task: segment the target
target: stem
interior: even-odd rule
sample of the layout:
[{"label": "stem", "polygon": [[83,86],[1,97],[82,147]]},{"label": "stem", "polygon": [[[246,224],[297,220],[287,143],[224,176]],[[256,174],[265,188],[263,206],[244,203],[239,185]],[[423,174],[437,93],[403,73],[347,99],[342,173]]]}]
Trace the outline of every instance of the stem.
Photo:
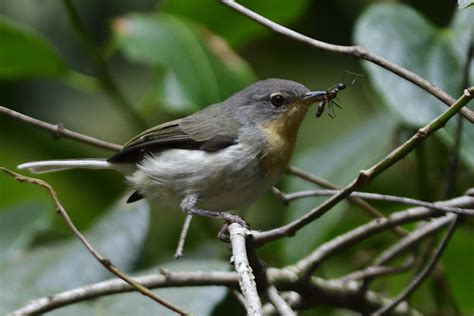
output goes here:
[{"label": "stem", "polygon": [[431,272],[440,258],[455,230],[458,218],[455,214],[454,217],[451,221],[450,225],[446,234],[433,255],[425,266],[420,272],[412,281],[408,286],[395,300],[376,311],[373,315],[376,316],[380,316],[388,313],[400,303],[408,298]]},{"label": "stem", "polygon": [[120,151],[123,147],[120,145],[108,142],[89,136],[64,128],[61,123],[55,124],[51,124],[28,116],[23,114],[4,107],[0,105],[0,114],[4,114],[18,120],[23,122],[40,128],[46,130],[50,131],[55,137],[63,137],[75,140],[100,148],[113,151]]},{"label": "stem", "polygon": [[47,190],[54,202],[58,213],[59,213],[73,233],[93,256],[108,270],[127,283],[143,295],[148,297],[165,307],[181,315],[188,315],[188,314],[173,304],[165,300],[158,296],[152,291],[138,282],[136,281],[120,270],[107,258],[101,255],[89,242],[85,237],[77,228],[72,221],[67,212],[59,200],[56,193],[49,183],[39,179],[24,176],[2,167],[0,167],[0,171],[12,177],[17,181],[37,185]]}]

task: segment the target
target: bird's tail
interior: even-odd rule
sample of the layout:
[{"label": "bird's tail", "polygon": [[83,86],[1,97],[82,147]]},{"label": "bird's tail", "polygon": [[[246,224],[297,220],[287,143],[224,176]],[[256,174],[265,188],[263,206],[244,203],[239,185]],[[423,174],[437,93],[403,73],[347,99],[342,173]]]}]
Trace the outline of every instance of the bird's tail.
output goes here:
[{"label": "bird's tail", "polygon": [[19,169],[27,169],[32,172],[37,174],[42,173],[52,172],[70,169],[80,168],[85,169],[115,169],[106,159],[96,158],[90,159],[78,159],[56,160],[50,160],[30,162],[22,164],[17,167]]}]

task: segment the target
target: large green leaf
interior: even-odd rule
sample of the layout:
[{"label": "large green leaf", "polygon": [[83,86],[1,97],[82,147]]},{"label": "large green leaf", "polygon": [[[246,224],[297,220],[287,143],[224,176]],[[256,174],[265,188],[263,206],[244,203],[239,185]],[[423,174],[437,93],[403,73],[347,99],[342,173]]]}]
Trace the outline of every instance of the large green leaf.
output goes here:
[{"label": "large green leaf", "polygon": [[[35,248],[19,256],[0,261],[0,274],[2,278],[0,285],[0,314],[4,315],[27,303],[33,298],[47,296],[68,289],[109,278],[111,274],[92,256],[75,237],[72,240]],[[122,200],[114,206],[110,213],[88,230],[85,235],[94,247],[108,258],[123,271],[130,271],[139,257],[143,243],[148,231],[149,208],[145,201],[127,206]]]},{"label": "large green leaf", "polygon": [[0,15],[0,79],[16,79],[27,78],[37,76],[58,76],[66,74],[67,68],[65,64],[56,51],[49,43],[33,30],[21,25],[15,23]]},{"label": "large green leaf", "polygon": [[[454,97],[460,96],[462,89],[463,68],[466,64],[467,53],[474,27],[474,10],[457,11],[450,28],[444,29],[438,29],[409,7],[399,4],[377,4],[371,6],[358,21],[355,33],[355,41],[363,45],[373,52],[414,72],[429,80]],[[389,106],[397,112],[408,123],[417,127],[425,124],[447,109],[441,102],[420,88],[373,64],[366,62],[364,66],[370,74],[370,78],[374,86]],[[474,169],[474,129],[470,126],[463,131],[463,143],[461,149],[462,158]],[[439,134],[443,140],[449,144],[453,143],[455,129],[451,121]]]},{"label": "large green leaf", "polygon": [[[369,118],[349,133],[325,145],[309,149],[296,158],[294,164],[298,167],[331,181],[339,185],[343,185],[347,183],[358,175],[359,170],[366,168],[383,157],[390,150],[390,140],[398,121],[397,117],[389,112],[385,112]],[[317,220],[300,231],[293,237],[285,240],[285,248],[287,259],[291,263],[306,255],[313,249],[327,238],[346,216],[343,204],[340,204]],[[322,202],[325,198],[309,198],[297,200],[290,204],[288,221],[293,220],[300,217]],[[292,178],[289,184],[289,192],[314,189],[314,185]],[[350,157],[350,163],[348,163],[348,157]]]},{"label": "large green leaf", "polygon": [[[109,315],[122,316],[133,315],[139,316],[158,315],[177,315],[149,299],[137,293],[126,293],[115,295],[88,302],[77,304],[60,309],[51,315],[71,316],[78,315],[87,315],[94,316]],[[224,297],[227,290],[225,287],[211,286],[205,287],[192,287],[172,288],[155,290],[156,294],[168,300],[177,306],[194,315],[210,315],[217,304],[219,304]],[[186,260],[174,261],[161,266],[166,269],[172,271],[227,271],[230,264],[220,261],[195,260]],[[154,268],[138,272],[137,275],[145,275],[155,273],[159,273],[158,269]]]},{"label": "large green leaf", "polygon": [[217,37],[191,23],[168,14],[152,13],[154,14],[132,14],[121,18],[115,23],[114,32],[120,48],[128,58],[134,61],[165,69],[166,73],[159,86],[159,101],[172,110],[179,111],[185,110],[190,111],[221,101],[232,93],[241,89],[254,79],[252,72],[246,63],[228,48],[224,42]]},{"label": "large green leaf", "polygon": [[[168,0],[159,8],[165,11],[183,16],[200,23],[226,39],[233,47],[241,46],[258,36],[271,31],[261,26],[220,3],[214,0],[189,1],[183,0]],[[238,1],[244,5],[272,20],[282,24],[288,24],[294,21],[299,17],[307,12],[308,0],[293,0],[291,3],[285,0],[260,1],[248,1]]]}]

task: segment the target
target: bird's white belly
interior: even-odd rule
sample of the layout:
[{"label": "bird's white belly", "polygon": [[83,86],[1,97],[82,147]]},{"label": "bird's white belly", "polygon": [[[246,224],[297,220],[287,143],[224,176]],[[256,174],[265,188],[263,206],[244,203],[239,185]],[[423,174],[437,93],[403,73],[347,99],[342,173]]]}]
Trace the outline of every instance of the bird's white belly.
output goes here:
[{"label": "bird's white belly", "polygon": [[198,150],[172,149],[161,152],[156,156],[146,158],[138,167],[136,171],[127,178],[139,192],[149,198],[157,199],[162,203],[172,206],[178,207],[185,196],[195,194],[198,198],[197,208],[209,210],[221,211],[244,208],[250,205],[272,186],[277,179],[267,179],[259,164],[258,150],[246,151],[240,143],[216,152],[206,152]]}]

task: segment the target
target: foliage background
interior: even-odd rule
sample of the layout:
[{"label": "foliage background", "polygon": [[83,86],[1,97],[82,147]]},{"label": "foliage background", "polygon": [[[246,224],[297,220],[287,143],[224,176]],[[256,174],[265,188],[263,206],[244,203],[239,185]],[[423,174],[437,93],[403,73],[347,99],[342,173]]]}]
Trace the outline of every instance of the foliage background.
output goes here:
[{"label": "foliage background", "polygon": [[[278,77],[296,80],[313,89],[321,90],[341,81],[345,70],[366,74],[339,96],[343,110],[336,110],[336,119],[313,117],[314,107],[304,122],[292,163],[342,186],[360,170],[375,162],[443,108],[437,100],[393,75],[355,60],[311,48],[271,32],[214,1],[74,1],[75,5],[89,32],[106,58],[113,77],[139,117],[138,123],[100,89],[89,55],[76,35],[60,0],[5,0],[0,3],[0,104],[48,122],[61,122],[68,128],[121,144],[145,127],[182,116],[222,99],[257,79]],[[473,17],[471,8],[459,13],[454,2],[400,1],[293,1],[275,0],[271,1],[244,1],[255,11],[306,34],[327,42],[349,45],[355,41],[431,80],[455,97],[461,93],[462,75]],[[79,170],[41,176],[55,188],[74,221],[115,264],[129,272],[142,273],[164,265],[173,269],[228,269],[229,249],[215,238],[221,223],[201,217],[194,220],[182,260],[176,262],[172,259],[183,217],[182,212],[144,203],[125,207],[122,200],[126,186],[120,175],[110,172]],[[111,277],[72,237],[61,219],[55,215],[51,200],[41,189],[20,184],[0,176],[0,313],[8,312],[34,298]],[[461,194],[474,183],[474,129],[465,123],[460,164],[452,193],[446,193],[446,181],[454,130],[452,125],[432,138],[374,182],[367,190],[434,201]],[[419,310],[430,313],[454,302],[463,313],[474,312],[472,297],[474,290],[474,236],[471,222],[467,221],[456,232],[443,258],[447,287],[428,281],[414,294],[412,302]],[[105,157],[111,153],[69,140],[57,141],[48,134],[5,117],[0,117],[0,165],[10,168],[30,160],[78,157]],[[342,204],[292,238],[272,243],[260,251],[269,266],[282,266],[302,257],[317,245],[368,220],[367,216],[357,209]],[[206,291],[177,289],[162,292],[179,306],[200,314],[242,314],[243,310],[222,289],[210,287]],[[269,229],[300,216],[322,199],[306,199],[285,207],[270,193],[241,214],[257,229]],[[322,278],[336,277],[361,267],[395,239],[389,234],[381,234],[330,259],[317,272]],[[111,315],[139,314],[146,315],[158,307],[151,301],[125,294],[61,310],[55,313]],[[377,281],[373,288],[389,296],[397,294],[411,277],[407,273]],[[287,191],[311,188],[308,184],[288,177],[278,186]],[[387,214],[401,208],[392,204],[373,203]],[[346,315],[342,310],[324,309],[327,314]]]}]

